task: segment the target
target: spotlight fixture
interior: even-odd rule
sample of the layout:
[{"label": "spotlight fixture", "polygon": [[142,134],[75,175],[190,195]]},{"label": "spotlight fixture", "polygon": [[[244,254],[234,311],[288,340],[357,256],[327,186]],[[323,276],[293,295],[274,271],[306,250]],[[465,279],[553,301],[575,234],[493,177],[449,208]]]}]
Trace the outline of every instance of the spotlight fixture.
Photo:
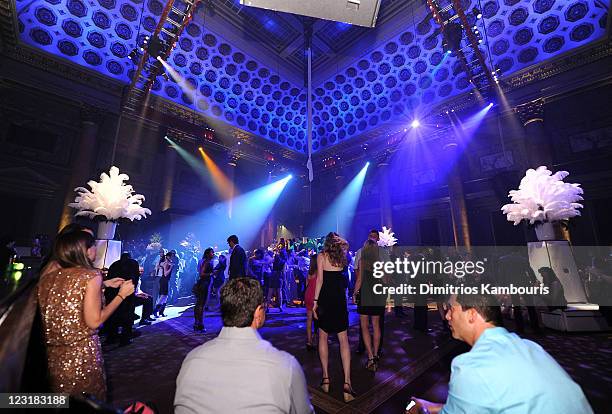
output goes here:
[{"label": "spotlight fixture", "polygon": [[138,59],[139,53],[137,48],[135,48],[129,53],[128,58],[133,61],[139,60]]},{"label": "spotlight fixture", "polygon": [[413,128],[417,128],[421,125],[419,120],[418,119],[414,119],[411,123],[411,127]]},{"label": "spotlight fixture", "polygon": [[452,22],[446,25],[445,25],[443,29],[444,33],[443,50],[447,52],[452,51],[456,51],[460,49],[461,42],[463,35],[463,28],[460,24],[455,22]]},{"label": "spotlight fixture", "polygon": [[473,15],[477,18],[475,19],[480,19],[482,18],[482,14],[480,10],[476,7],[475,6],[472,10]]},{"label": "spotlight fixture", "polygon": [[160,58],[162,54],[166,52],[168,48],[167,44],[157,36],[154,36],[149,39],[145,43],[148,54],[155,59]]}]

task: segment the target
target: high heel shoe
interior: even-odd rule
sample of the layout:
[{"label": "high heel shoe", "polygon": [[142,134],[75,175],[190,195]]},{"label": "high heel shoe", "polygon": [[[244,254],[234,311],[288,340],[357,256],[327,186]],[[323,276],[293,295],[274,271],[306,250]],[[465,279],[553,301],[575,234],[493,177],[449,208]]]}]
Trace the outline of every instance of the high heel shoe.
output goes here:
[{"label": "high heel shoe", "polygon": [[377,370],[377,361],[376,357],[371,357],[373,358],[368,358],[368,361],[365,368],[370,371],[372,372],[376,372]]},{"label": "high heel shoe", "polygon": [[320,389],[325,393],[329,393],[330,382],[328,377],[324,377],[321,382]]},{"label": "high heel shoe", "polygon": [[345,382],[344,385],[343,389],[343,393],[344,403],[348,403],[354,400],[357,396],[355,392],[352,388],[351,384]]}]

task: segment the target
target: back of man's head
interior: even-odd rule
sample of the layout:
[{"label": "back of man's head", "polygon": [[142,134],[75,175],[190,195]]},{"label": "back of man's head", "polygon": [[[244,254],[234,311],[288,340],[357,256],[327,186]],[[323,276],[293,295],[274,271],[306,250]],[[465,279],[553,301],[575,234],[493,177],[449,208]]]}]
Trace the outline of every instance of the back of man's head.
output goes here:
[{"label": "back of man's head", "polygon": [[235,235],[231,235],[227,238],[227,242],[230,243],[230,242],[236,245],[239,244],[239,240],[237,236]]},{"label": "back of man's head", "polygon": [[240,277],[229,281],[221,290],[221,313],[224,326],[231,327],[250,327],[253,321],[256,309],[264,303],[263,292],[260,283],[254,279],[250,278]]},{"label": "back of man's head", "polygon": [[463,311],[473,309],[483,318],[484,322],[487,322],[497,326],[502,326],[503,323],[501,311],[498,300],[493,295],[487,294],[459,294],[456,298],[457,303],[459,303]]}]

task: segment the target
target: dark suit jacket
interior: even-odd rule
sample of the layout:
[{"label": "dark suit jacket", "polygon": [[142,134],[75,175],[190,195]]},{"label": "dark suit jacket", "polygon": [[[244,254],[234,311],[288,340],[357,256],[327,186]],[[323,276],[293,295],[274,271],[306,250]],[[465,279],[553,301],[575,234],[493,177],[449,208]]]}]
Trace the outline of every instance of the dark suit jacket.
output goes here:
[{"label": "dark suit jacket", "polygon": [[[119,277],[125,280],[132,280],[136,289],[140,276],[139,265],[137,261],[133,259],[121,260],[121,259],[110,265],[106,279],[111,279],[117,277]],[[116,311],[111,316],[111,325],[114,322],[118,324],[127,324],[131,326],[134,314],[134,294],[132,294],[123,301],[121,303]],[[115,298],[119,292],[119,288],[113,288],[109,287],[104,289],[104,293],[107,304]]]},{"label": "dark suit jacket", "polygon": [[240,245],[235,245],[230,257],[229,270],[228,269],[229,278],[244,277],[247,275],[246,269],[247,263],[247,259],[246,254],[244,250]]}]

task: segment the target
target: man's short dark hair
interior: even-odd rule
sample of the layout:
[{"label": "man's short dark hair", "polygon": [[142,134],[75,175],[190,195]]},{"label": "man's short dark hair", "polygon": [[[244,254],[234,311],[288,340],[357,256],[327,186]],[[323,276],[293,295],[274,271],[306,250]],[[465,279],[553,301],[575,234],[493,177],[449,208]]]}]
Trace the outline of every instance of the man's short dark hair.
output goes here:
[{"label": "man's short dark hair", "polygon": [[501,309],[499,305],[499,301],[492,295],[486,294],[458,294],[455,300],[460,304],[463,311],[470,309],[474,309],[482,316],[484,320],[497,326],[503,326],[503,322],[502,318]]},{"label": "man's short dark hair", "polygon": [[378,235],[379,233],[380,232],[376,229],[371,229],[368,234],[372,234],[374,233]]},{"label": "man's short dark hair", "polygon": [[237,236],[235,235],[231,235],[227,238],[227,242],[233,242],[235,244],[239,244],[239,240]]},{"label": "man's short dark hair", "polygon": [[247,327],[251,325],[254,317],[255,309],[264,303],[263,292],[260,283],[255,279],[243,277],[239,277],[231,280],[221,289],[221,313],[224,326],[233,327]]}]

